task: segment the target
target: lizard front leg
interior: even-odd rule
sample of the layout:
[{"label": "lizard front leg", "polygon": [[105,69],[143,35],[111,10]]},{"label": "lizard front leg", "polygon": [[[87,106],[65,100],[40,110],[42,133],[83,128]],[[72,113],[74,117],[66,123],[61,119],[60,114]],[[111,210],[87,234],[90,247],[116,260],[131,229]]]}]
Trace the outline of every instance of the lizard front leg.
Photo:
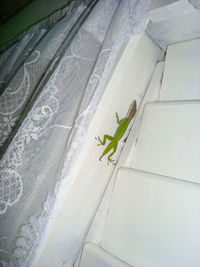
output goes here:
[{"label": "lizard front leg", "polygon": [[100,142],[101,143],[97,144],[97,146],[104,145],[105,145],[106,141],[106,139],[110,140],[111,142],[113,139],[113,137],[108,135],[104,135],[104,137],[103,142],[99,136],[94,138]]},{"label": "lizard front leg", "polygon": [[121,120],[120,120],[117,112],[114,114],[116,115],[117,123],[120,124]]}]

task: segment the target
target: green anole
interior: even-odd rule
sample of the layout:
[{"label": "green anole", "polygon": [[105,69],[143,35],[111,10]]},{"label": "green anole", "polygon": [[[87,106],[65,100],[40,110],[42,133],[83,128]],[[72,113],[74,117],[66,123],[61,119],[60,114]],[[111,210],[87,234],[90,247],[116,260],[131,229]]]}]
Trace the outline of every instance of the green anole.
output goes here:
[{"label": "green anole", "polygon": [[115,152],[116,152],[119,140],[122,138],[128,127],[131,121],[135,115],[137,109],[136,106],[136,100],[134,100],[130,106],[128,111],[126,117],[120,120],[119,119],[118,113],[116,112],[117,123],[119,124],[117,128],[113,137],[109,135],[104,135],[103,142],[99,136],[94,138],[100,142],[97,146],[103,145],[104,146],[106,142],[106,139],[110,141],[111,141],[107,146],[99,159],[101,162],[102,157],[108,153],[112,148],[113,150],[113,151],[108,157],[108,163],[109,165],[109,161],[113,164],[114,164],[114,160],[112,159],[111,158]]}]

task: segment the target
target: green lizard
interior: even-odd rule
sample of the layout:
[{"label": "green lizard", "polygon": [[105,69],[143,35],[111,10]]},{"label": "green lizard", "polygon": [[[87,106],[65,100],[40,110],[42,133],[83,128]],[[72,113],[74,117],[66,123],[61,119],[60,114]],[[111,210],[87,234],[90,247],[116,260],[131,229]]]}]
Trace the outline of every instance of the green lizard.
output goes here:
[{"label": "green lizard", "polygon": [[136,100],[134,100],[130,106],[130,107],[126,116],[126,117],[120,120],[119,119],[118,113],[116,113],[117,123],[119,124],[113,137],[109,135],[104,135],[103,141],[101,140],[99,136],[94,138],[100,142],[97,146],[103,145],[104,146],[106,142],[106,138],[107,139],[111,141],[108,145],[99,159],[101,162],[102,157],[108,153],[112,148],[113,150],[113,151],[108,157],[108,163],[109,165],[109,161],[113,164],[114,164],[114,160],[112,159],[111,158],[115,152],[116,152],[119,140],[121,139],[129,125],[131,121],[135,115],[137,109],[136,106]]}]

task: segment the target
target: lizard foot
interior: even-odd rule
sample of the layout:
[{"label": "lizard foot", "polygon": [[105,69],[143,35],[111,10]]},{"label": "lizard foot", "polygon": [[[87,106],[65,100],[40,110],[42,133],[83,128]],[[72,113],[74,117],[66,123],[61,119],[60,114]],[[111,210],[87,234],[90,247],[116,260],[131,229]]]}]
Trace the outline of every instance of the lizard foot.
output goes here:
[{"label": "lizard foot", "polygon": [[108,166],[110,161],[113,165],[117,165],[116,164],[113,159],[108,159],[108,162],[107,164]]},{"label": "lizard foot", "polygon": [[99,136],[94,138],[101,143],[97,144],[97,146],[98,146],[102,145],[102,142]]}]

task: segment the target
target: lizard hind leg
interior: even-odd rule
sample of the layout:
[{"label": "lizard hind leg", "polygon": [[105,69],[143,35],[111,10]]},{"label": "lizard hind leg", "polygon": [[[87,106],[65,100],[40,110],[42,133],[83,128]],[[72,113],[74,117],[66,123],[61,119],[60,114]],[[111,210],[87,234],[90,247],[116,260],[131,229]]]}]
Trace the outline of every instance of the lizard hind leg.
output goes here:
[{"label": "lizard hind leg", "polygon": [[108,166],[110,161],[113,165],[116,165],[116,162],[115,164],[113,159],[111,159],[111,158],[115,152],[116,152],[118,143],[116,144],[115,144],[113,148],[113,152],[108,156],[108,162],[107,164]]}]

